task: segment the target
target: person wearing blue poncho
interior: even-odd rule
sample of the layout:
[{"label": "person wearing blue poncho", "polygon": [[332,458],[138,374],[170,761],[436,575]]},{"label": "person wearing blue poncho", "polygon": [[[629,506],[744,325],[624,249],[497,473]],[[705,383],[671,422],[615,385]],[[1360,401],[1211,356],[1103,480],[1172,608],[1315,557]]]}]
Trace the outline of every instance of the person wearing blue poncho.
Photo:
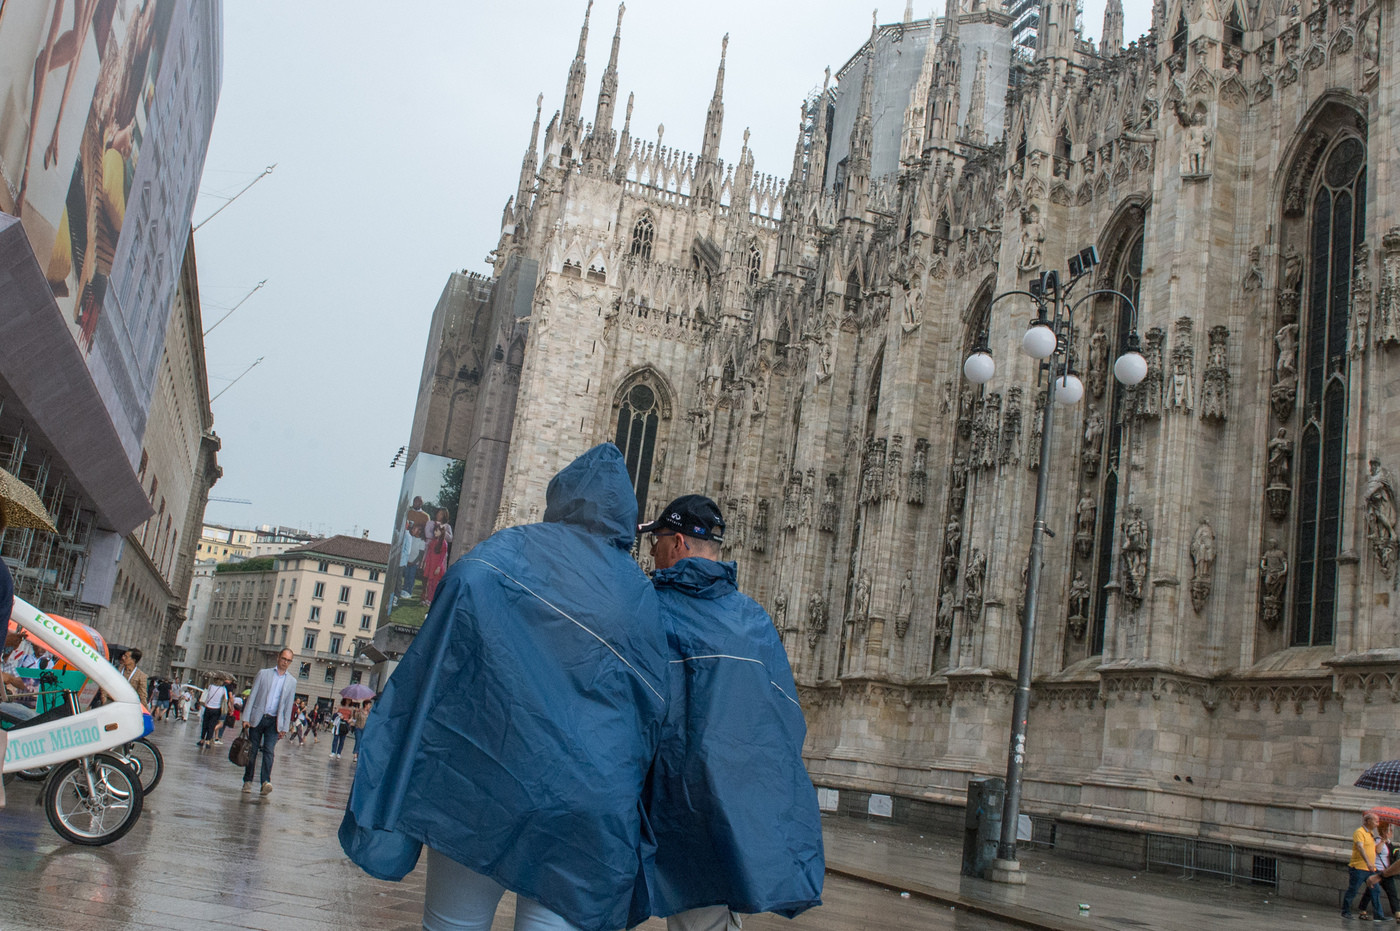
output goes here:
[{"label": "person wearing blue poncho", "polygon": [[638,529],[652,535],[652,553],[658,570],[653,575],[673,656],[668,709],[657,757],[648,779],[645,803],[656,846],[647,868],[648,912],[667,917],[670,931],[720,931],[740,927],[736,913],[773,912],[790,917],[819,904],[825,872],[819,805],[800,756],[806,729],[788,659],[770,618],[761,606],[737,590],[735,562],[718,562],[725,521],[712,499],[690,494],[670,503],[657,519]]},{"label": "person wearing blue poncho", "polygon": [[642,785],[659,739],[669,658],[653,587],[628,553],[636,536],[637,502],[619,449],[604,443],[574,461],[549,482],[544,523],[500,530],[449,568],[421,630],[392,676],[365,727],[357,773],[339,835],[347,856],[372,876],[398,881],[414,868],[423,845],[429,848],[424,928],[489,928],[503,888],[518,893],[516,928],[577,928],[583,931],[610,931],[629,925],[630,907],[644,897]]}]

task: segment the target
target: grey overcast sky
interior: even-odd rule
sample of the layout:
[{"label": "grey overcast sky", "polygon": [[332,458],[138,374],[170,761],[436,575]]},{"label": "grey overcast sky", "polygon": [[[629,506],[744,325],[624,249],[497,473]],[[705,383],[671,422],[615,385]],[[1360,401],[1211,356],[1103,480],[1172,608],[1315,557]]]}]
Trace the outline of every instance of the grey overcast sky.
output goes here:
[{"label": "grey overcast sky", "polygon": [[[224,64],[221,96],[194,221],[201,222],[272,162],[278,167],[195,235],[205,327],[209,328],[263,279],[268,282],[205,339],[211,396],[229,389],[213,406],[224,476],[211,495],[251,500],[250,505],[211,501],[205,520],[233,525],[283,524],[326,534],[368,531],[373,539],[388,540],[402,472],[389,466],[397,448],[407,443],[431,312],[450,271],[488,272],[485,258],[498,240],[502,207],[515,189],[538,94],[544,93],[544,121],[559,107],[587,0],[487,3],[480,0],[304,0],[233,0],[224,4]],[[723,36],[729,34],[722,157],[732,163],[748,126],[758,171],[783,176],[790,168],[799,101],[821,83],[824,67],[839,68],[869,35],[871,7],[837,0],[712,0],[702,5],[632,0],[624,14],[619,66],[618,129],[628,92],[636,92],[633,138],[651,139],[664,122],[666,145],[697,152]],[[601,0],[592,8],[584,113],[591,116],[616,21],[617,5]],[[1126,37],[1137,37],[1150,27],[1150,0],[1125,0]],[[1084,34],[1100,35],[1104,0],[1085,0]],[[943,12],[945,0],[915,4],[915,18]],[[903,2],[881,8],[880,23],[903,19]]]}]

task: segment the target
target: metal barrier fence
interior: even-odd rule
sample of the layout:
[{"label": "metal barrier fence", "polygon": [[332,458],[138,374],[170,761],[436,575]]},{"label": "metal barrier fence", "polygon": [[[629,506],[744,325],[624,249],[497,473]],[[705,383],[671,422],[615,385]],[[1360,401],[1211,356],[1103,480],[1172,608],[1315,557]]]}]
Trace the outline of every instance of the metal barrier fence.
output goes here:
[{"label": "metal barrier fence", "polygon": [[1248,848],[1238,848],[1231,844],[1165,834],[1147,834],[1146,870],[1166,868],[1180,869],[1182,878],[1194,878],[1199,875],[1216,876],[1232,885],[1241,882],[1278,888],[1278,859],[1266,851]]}]

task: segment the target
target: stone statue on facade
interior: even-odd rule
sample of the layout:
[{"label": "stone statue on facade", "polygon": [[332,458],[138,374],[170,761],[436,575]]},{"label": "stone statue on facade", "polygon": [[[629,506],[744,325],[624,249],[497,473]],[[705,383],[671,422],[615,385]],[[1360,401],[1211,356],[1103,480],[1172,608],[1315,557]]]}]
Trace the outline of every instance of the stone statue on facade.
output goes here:
[{"label": "stone statue on facade", "polygon": [[1167,394],[1166,405],[1167,409],[1189,413],[1193,409],[1194,397],[1194,349],[1191,341],[1193,324],[1190,318],[1183,316],[1177,320],[1171,356],[1172,371],[1167,384]]},{"label": "stone statue on facade", "polygon": [[1297,387],[1298,324],[1289,322],[1283,325],[1278,331],[1275,337],[1277,353],[1275,367],[1275,378],[1270,395],[1274,413],[1278,420],[1287,421],[1291,415],[1296,397]]},{"label": "stone statue on facade", "polygon": [[1285,251],[1277,299],[1280,317],[1285,324],[1293,323],[1297,318],[1301,295],[1301,286],[1303,271],[1303,260],[1295,245],[1290,244]]},{"label": "stone statue on facade", "polygon": [[814,647],[827,630],[826,610],[824,601],[819,594],[814,593],[809,596],[808,603],[808,632],[807,636],[809,647]]},{"label": "stone statue on facade", "polygon": [[1090,587],[1081,570],[1077,570],[1070,585],[1068,594],[1069,606],[1069,615],[1068,619],[1070,632],[1076,641],[1082,640],[1086,631],[1091,599]]},{"label": "stone statue on facade", "polygon": [[869,619],[869,614],[872,584],[871,576],[868,570],[861,569],[855,585],[851,615],[848,619],[848,623],[854,626],[857,633],[863,633]]},{"label": "stone statue on facade", "polygon": [[1364,493],[1366,513],[1367,535],[1376,554],[1378,566],[1385,577],[1390,578],[1394,570],[1400,542],[1397,538],[1397,506],[1394,482],[1389,470],[1383,467],[1376,457],[1369,460],[1369,472]]},{"label": "stone statue on facade", "polygon": [[1092,554],[1097,513],[1097,503],[1086,488],[1076,507],[1076,524],[1075,545],[1076,551],[1081,559],[1088,559]]},{"label": "stone statue on facade", "polygon": [[945,584],[950,584],[956,579],[958,571],[962,531],[960,523],[956,516],[952,516],[945,527],[944,536],[943,575]]},{"label": "stone statue on facade", "polygon": [[1281,620],[1289,566],[1287,556],[1279,547],[1276,539],[1271,538],[1267,542],[1260,563],[1261,616],[1267,629],[1274,630]]},{"label": "stone statue on facade", "polygon": [[951,587],[947,587],[940,593],[935,621],[935,642],[939,648],[946,650],[950,644],[953,625],[954,603],[954,595]]},{"label": "stone statue on facade", "polygon": [[896,621],[895,628],[896,636],[902,639],[906,634],[909,626],[912,613],[913,588],[912,583],[912,570],[906,570],[906,574],[900,585],[896,610]]},{"label": "stone statue on facade", "polygon": [[1205,113],[1197,111],[1191,118],[1185,132],[1181,172],[1184,178],[1195,180],[1208,177],[1207,156],[1213,137],[1205,125]]},{"label": "stone statue on facade", "polygon": [[1104,325],[1098,325],[1089,339],[1087,380],[1092,396],[1097,399],[1102,397],[1106,388],[1107,381],[1109,350],[1109,339]]},{"label": "stone statue on facade", "polygon": [[1097,475],[1102,455],[1102,443],[1105,425],[1102,413],[1096,406],[1090,408],[1085,417],[1081,458],[1086,476],[1091,478]]},{"label": "stone statue on facade", "polygon": [[780,634],[786,632],[788,600],[785,592],[779,592],[775,597],[773,605],[772,619],[775,627]]},{"label": "stone statue on facade", "polygon": [[1148,560],[1149,532],[1147,521],[1143,518],[1141,507],[1134,505],[1129,508],[1123,525],[1124,541],[1121,556],[1124,573],[1122,581],[1124,597],[1135,605],[1142,601]]},{"label": "stone statue on facade", "polygon": [[1045,239],[1044,225],[1040,218],[1039,209],[1035,206],[1031,206],[1022,212],[1021,251],[1018,260],[1018,268],[1022,271],[1031,271],[1040,267],[1042,263],[1042,250]]},{"label": "stone statue on facade", "polygon": [[836,526],[838,506],[837,501],[837,487],[840,481],[838,475],[834,473],[827,473],[823,497],[818,516],[818,530],[826,532],[833,532]]},{"label": "stone statue on facade", "polygon": [[1294,443],[1288,439],[1285,428],[1280,427],[1268,444],[1267,484],[1265,492],[1270,515],[1276,521],[1285,520],[1288,514],[1291,495],[1291,463],[1294,451]]},{"label": "stone statue on facade", "polygon": [[815,470],[809,468],[802,476],[800,507],[798,517],[799,526],[809,526],[812,520],[815,489]]},{"label": "stone statue on facade", "polygon": [[970,555],[964,577],[964,595],[963,600],[964,614],[969,625],[974,625],[980,621],[983,604],[986,569],[986,557],[980,549],[974,548]]},{"label": "stone statue on facade", "polygon": [[922,438],[916,440],[914,453],[911,463],[907,502],[912,505],[920,505],[924,504],[927,488],[927,457],[929,446],[929,440]]},{"label": "stone statue on facade", "polygon": [[1201,403],[1201,419],[1206,420],[1226,421],[1229,401],[1229,382],[1230,378],[1227,357],[1227,342],[1229,335],[1229,329],[1222,325],[1217,325],[1210,330],[1207,364],[1204,374]]},{"label": "stone statue on facade", "polygon": [[1213,589],[1213,567],[1216,557],[1216,539],[1213,529],[1208,521],[1202,520],[1193,534],[1189,549],[1193,570],[1190,588],[1190,595],[1194,611],[1199,614]]}]

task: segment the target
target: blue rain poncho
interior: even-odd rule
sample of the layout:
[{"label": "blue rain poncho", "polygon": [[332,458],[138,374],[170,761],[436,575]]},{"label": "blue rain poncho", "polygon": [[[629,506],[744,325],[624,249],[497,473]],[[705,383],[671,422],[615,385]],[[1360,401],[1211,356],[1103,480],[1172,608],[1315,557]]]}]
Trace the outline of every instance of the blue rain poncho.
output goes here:
[{"label": "blue rain poncho", "polygon": [[670,701],[657,760],[649,777],[646,804],[657,847],[647,872],[650,912],[665,916],[690,908],[723,904],[740,913],[774,912],[790,917],[819,904],[825,869],[819,806],[801,755],[806,729],[787,655],[768,615],[756,602],[736,590],[736,564],[688,557],[653,575],[674,656],[669,691]]},{"label": "blue rain poncho", "polygon": [[665,711],[666,643],[653,587],[628,553],[635,537],[638,505],[618,448],[606,443],[587,452],[549,483],[544,523],[501,530],[474,548],[448,570],[421,631],[405,654],[367,722],[354,784],[338,837],[349,857],[373,877],[398,881],[414,868],[423,843],[547,907],[586,931],[607,931],[628,925],[629,906],[643,896],[641,885],[643,819],[640,798]]}]

